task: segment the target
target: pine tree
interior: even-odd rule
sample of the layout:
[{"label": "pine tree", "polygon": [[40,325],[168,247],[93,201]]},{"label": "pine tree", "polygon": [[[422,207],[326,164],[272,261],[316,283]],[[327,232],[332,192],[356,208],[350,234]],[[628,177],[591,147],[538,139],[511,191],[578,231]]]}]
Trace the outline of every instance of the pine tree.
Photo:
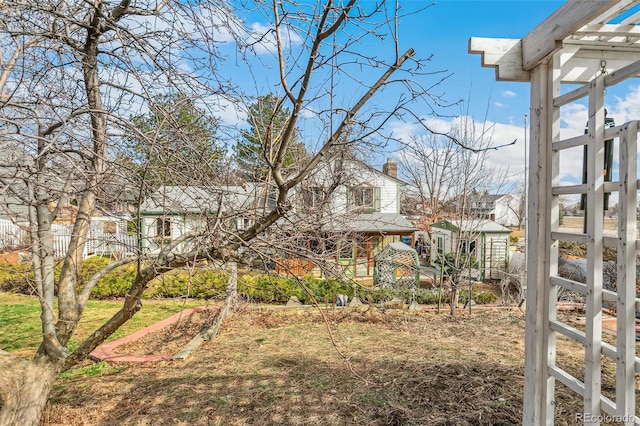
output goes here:
[{"label": "pine tree", "polygon": [[194,101],[183,94],[175,94],[158,97],[147,114],[133,117],[132,122],[140,132],[129,140],[130,147],[135,153],[141,170],[156,187],[160,183],[173,185],[204,184],[219,175],[219,169],[224,156],[223,151],[216,143],[217,122],[196,105]]},{"label": "pine tree", "polygon": [[[280,147],[283,133],[287,126],[290,115],[290,110],[282,105],[281,100],[273,94],[259,97],[256,102],[249,107],[249,118],[250,126],[249,130],[242,133],[242,140],[235,145],[236,161],[239,169],[247,181],[263,181],[268,180],[268,164],[273,163]],[[284,172],[295,170],[296,164],[307,156],[306,148],[303,143],[299,142],[297,132],[287,150],[283,164],[285,168]]]}]

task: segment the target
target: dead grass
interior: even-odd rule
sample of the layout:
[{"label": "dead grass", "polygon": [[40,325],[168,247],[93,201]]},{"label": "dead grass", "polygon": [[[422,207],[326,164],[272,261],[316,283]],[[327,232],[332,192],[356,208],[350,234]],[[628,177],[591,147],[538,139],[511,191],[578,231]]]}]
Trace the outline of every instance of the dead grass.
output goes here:
[{"label": "dead grass", "polygon": [[[315,310],[264,310],[243,310],[231,316],[216,339],[203,345],[186,360],[144,365],[130,365],[123,369],[110,371],[99,377],[62,379],[57,382],[42,425],[438,425],[512,425],[521,423],[524,358],[524,313],[518,311],[489,311],[453,317],[428,313],[409,313],[405,311],[366,309],[352,311],[333,309],[327,310],[327,317],[336,337],[336,342],[359,374],[372,384],[368,384],[350,374],[346,363],[333,347],[321,315]],[[582,413],[582,400],[558,384],[556,397],[557,425],[575,425],[575,413]],[[562,351],[577,372],[581,356],[576,348],[566,347]]]}]

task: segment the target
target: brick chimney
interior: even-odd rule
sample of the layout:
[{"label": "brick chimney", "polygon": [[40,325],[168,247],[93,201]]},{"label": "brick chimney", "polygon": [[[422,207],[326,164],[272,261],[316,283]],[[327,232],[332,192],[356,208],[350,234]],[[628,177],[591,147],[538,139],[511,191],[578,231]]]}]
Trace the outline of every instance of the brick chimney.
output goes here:
[{"label": "brick chimney", "polygon": [[394,162],[392,158],[388,158],[386,163],[384,164],[382,169],[383,173],[391,177],[396,178],[397,178],[397,163]]}]

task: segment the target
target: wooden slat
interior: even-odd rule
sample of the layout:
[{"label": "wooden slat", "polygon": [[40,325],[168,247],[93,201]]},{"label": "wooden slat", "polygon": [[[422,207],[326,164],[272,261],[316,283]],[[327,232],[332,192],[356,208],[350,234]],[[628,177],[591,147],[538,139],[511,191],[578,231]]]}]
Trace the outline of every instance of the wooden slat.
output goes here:
[{"label": "wooden slat", "polygon": [[[625,66],[606,75],[605,80],[605,86],[608,87],[615,85],[631,77],[634,77],[640,74],[640,61],[635,61],[630,64]],[[589,88],[588,84],[585,84],[573,90],[558,96],[553,99],[553,106],[560,107],[583,98],[587,96],[589,92]],[[565,66],[571,66],[569,64]]]},{"label": "wooden slat", "polygon": [[586,217],[587,251],[587,269],[586,273],[587,285],[585,323],[586,341],[585,353],[584,398],[584,412],[596,415],[600,414],[601,376],[602,306],[603,222],[603,186],[604,178],[602,172],[604,168],[604,123],[605,119],[604,102],[604,77],[600,76],[590,83],[590,87],[588,111],[589,115],[589,148],[587,158],[587,181],[589,188],[587,195]]},{"label": "wooden slat", "polygon": [[637,0],[619,0],[614,6],[608,9],[598,16],[590,21],[594,23],[603,25],[615,18],[622,13],[625,12],[634,6]]},{"label": "wooden slat", "polygon": [[[558,276],[559,244],[553,244],[551,233],[559,230],[560,216],[560,197],[554,196],[547,190],[546,197],[547,213],[545,220],[544,245],[549,249],[547,255],[548,267],[545,279],[546,303],[544,320],[546,324],[557,320],[558,287],[550,285],[551,276]],[[547,107],[549,127],[548,134],[549,142],[545,152],[548,168],[546,172],[546,188],[560,186],[560,153],[552,149],[552,144],[560,139],[560,109]],[[548,84],[545,102],[549,105],[555,97],[560,94],[561,84],[559,69],[561,65],[560,56],[559,52],[552,57],[551,66],[547,71]],[[556,366],[556,333],[546,327],[544,328],[546,344],[545,353],[546,358],[544,361],[547,366]],[[547,378],[545,400],[547,417],[554,417],[555,407],[555,382]]]},{"label": "wooden slat", "polygon": [[[603,238],[605,247],[617,247],[618,241],[617,237],[605,237]],[[635,243],[636,250],[640,250],[640,240],[636,240]]]},{"label": "wooden slat", "polygon": [[558,48],[558,43],[574,33],[593,19],[601,15],[621,2],[617,0],[597,1],[584,1],[573,0],[565,3],[557,10],[522,39],[523,69],[532,70],[540,61],[548,56]]},{"label": "wooden slat", "polygon": [[605,86],[608,87],[615,85],[629,78],[637,76],[640,72],[640,61],[636,61],[625,67],[615,71],[609,74],[605,77]]},{"label": "wooden slat", "polygon": [[559,107],[565,105],[587,96],[589,92],[589,88],[587,84],[580,87],[557,97],[553,101],[553,107]]},{"label": "wooden slat", "polygon": [[640,12],[635,12],[626,18],[622,21],[621,21],[619,25],[624,26],[629,26],[637,28],[636,26],[640,21]]},{"label": "wooden slat", "polygon": [[561,322],[553,320],[548,323],[551,329],[579,343],[580,343],[584,346],[586,343],[585,333],[579,330],[569,326]]},{"label": "wooden slat", "polygon": [[[611,400],[602,394],[600,397],[600,404],[602,411],[609,415],[610,416],[615,416],[617,410],[616,403]],[[634,424],[633,419],[633,417],[628,417],[631,421],[624,424],[630,424],[628,425]]]},{"label": "wooden slat", "polygon": [[[613,360],[617,359],[617,352],[616,347],[608,343],[604,342],[602,344],[602,354]],[[640,374],[640,359],[639,357],[635,357],[634,364],[635,371]]]},{"label": "wooden slat", "polygon": [[577,233],[559,232],[553,232],[551,235],[553,240],[564,241],[569,241],[586,244],[587,240],[587,235],[582,233],[578,234]]},{"label": "wooden slat", "polygon": [[[616,366],[616,414],[630,420],[635,413],[635,366],[636,334],[635,329],[636,299],[636,249],[635,245],[637,226],[636,210],[637,206],[637,191],[635,185],[637,181],[637,122],[631,122],[628,127],[628,131],[621,135],[619,145],[619,180],[618,185],[619,211],[617,257],[617,313],[616,340],[618,356]],[[629,421],[624,424],[633,424]],[[626,184],[631,181],[633,185]]]},{"label": "wooden slat", "polygon": [[563,195],[584,194],[587,192],[588,186],[585,184],[578,184],[580,185],[575,185],[557,186],[552,188],[552,193],[555,197],[555,195]]},{"label": "wooden slat", "polygon": [[[547,180],[548,166],[547,151],[551,145],[549,134],[548,114],[541,113],[531,115],[531,142],[529,146],[529,161],[538,167],[529,167],[529,193],[527,209],[528,225],[526,294],[525,361],[523,425],[535,426],[546,423],[548,407],[547,402],[548,378],[546,372],[546,355],[547,349],[546,330],[548,330],[545,319],[548,314],[549,302],[547,281],[549,274],[547,263],[550,256],[547,240],[548,236],[549,194],[548,189],[551,185]],[[548,92],[548,65],[542,64],[531,72],[531,109],[546,112],[551,101]],[[553,410],[549,414],[553,416]]]},{"label": "wooden slat", "polygon": [[[555,366],[549,366],[548,371],[550,375],[575,392],[584,397],[585,387],[583,382],[561,369]],[[549,424],[546,421],[545,424]]]},{"label": "wooden slat", "polygon": [[563,140],[553,143],[552,150],[559,151],[576,147],[586,145],[588,141],[588,137],[585,133],[584,135],[580,135],[575,137]]},{"label": "wooden slat", "polygon": [[491,67],[495,68],[496,76],[496,81],[517,81],[526,82],[530,81],[530,72],[522,69],[522,61],[521,40],[517,39],[485,38],[471,37],[468,43],[468,52],[472,54],[481,54],[481,62],[483,67]]},{"label": "wooden slat", "polygon": [[640,28],[633,24],[626,24],[623,23],[619,24],[590,24],[581,28],[576,34],[588,36],[588,35],[595,36],[619,36],[624,37],[635,34],[640,36]]},{"label": "wooden slat", "polygon": [[572,280],[560,277],[551,277],[551,284],[553,285],[562,287],[580,294],[585,295],[587,291],[586,284],[582,283]]}]

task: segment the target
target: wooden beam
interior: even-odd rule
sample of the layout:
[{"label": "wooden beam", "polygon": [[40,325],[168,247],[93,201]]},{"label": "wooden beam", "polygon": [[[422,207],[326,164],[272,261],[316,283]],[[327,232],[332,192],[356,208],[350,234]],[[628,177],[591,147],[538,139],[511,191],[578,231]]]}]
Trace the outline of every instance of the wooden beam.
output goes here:
[{"label": "wooden beam", "polygon": [[[620,4],[622,0],[569,0],[522,39],[522,68],[528,71],[532,70],[539,62],[561,47],[560,45],[563,40],[576,32],[585,25],[590,24],[593,19],[601,15],[610,9]],[[629,0],[623,1],[629,4]]]},{"label": "wooden beam", "polygon": [[587,269],[586,274],[587,294],[585,300],[585,330],[587,339],[585,348],[584,399],[584,412],[597,416],[601,414],[601,379],[602,375],[601,356],[602,330],[602,303],[603,277],[602,273],[603,261],[603,217],[604,179],[602,171],[604,167],[604,76],[600,76],[591,82],[589,94],[589,120],[588,131],[589,141],[587,155],[587,183],[589,187],[587,198],[586,232],[587,236]]},{"label": "wooden beam", "polygon": [[483,67],[490,67],[495,68],[496,76],[496,81],[515,81],[526,82],[530,81],[530,72],[522,69],[522,56],[521,41],[517,39],[485,38],[473,37],[469,39],[468,50],[470,54],[481,54],[481,62]]},{"label": "wooden beam", "polygon": [[525,373],[523,426],[536,426],[547,423],[547,418],[554,415],[548,403],[552,399],[553,379],[548,376],[547,371],[550,360],[553,364],[554,355],[549,359],[548,351],[555,351],[555,345],[549,346],[552,331],[548,326],[551,288],[549,263],[551,258],[550,227],[551,195],[548,190],[551,185],[551,156],[549,152],[551,145],[551,115],[548,110],[553,98],[549,90],[550,80],[550,72],[546,64],[540,64],[531,72],[531,109],[532,113],[530,126],[531,142],[529,146],[529,181],[528,185],[529,201],[527,212],[529,220],[527,250],[526,300],[525,351]]},{"label": "wooden beam", "polygon": [[618,227],[617,266],[617,319],[616,342],[618,356],[616,362],[616,414],[624,418],[626,426],[632,424],[635,413],[635,368],[636,334],[635,330],[636,298],[636,266],[635,262],[636,252],[635,244],[637,225],[636,211],[637,195],[637,136],[638,128],[636,120],[628,124],[627,131],[621,134],[619,146],[619,165],[620,175],[618,184],[620,209]]}]

